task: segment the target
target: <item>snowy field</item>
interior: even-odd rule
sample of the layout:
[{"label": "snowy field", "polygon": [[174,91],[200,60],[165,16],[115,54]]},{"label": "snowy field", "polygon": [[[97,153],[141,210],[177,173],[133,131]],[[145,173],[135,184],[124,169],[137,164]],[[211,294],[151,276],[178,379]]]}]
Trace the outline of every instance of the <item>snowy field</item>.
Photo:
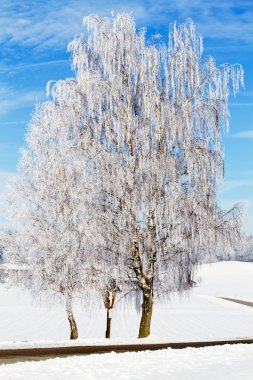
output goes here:
[{"label": "snowy field", "polygon": [[[164,340],[168,341],[203,339],[229,338],[253,336],[253,308],[248,307],[220,299],[217,297],[228,297],[253,301],[253,263],[231,262],[222,262],[203,265],[195,277],[199,285],[188,294],[183,297],[173,296],[166,305],[155,304],[152,325],[152,335],[150,339],[158,341]],[[49,307],[35,304],[29,294],[22,292],[15,288],[10,288],[0,283],[0,334],[2,347],[12,346],[15,341],[17,346],[21,342],[30,342],[23,345],[39,345],[48,345],[50,340],[53,346],[56,341],[60,342],[68,340],[69,334],[69,327],[63,304]],[[77,302],[75,309],[75,314],[79,329],[79,343],[103,342],[105,331],[105,309],[97,310],[90,314]],[[117,308],[114,312],[112,322],[112,338],[116,341],[134,341],[137,335],[140,316],[134,310]]]},{"label": "snowy field", "polygon": [[[231,345],[193,349],[175,350],[168,349],[152,352],[148,351],[139,353],[109,354],[54,359],[38,362],[25,362],[0,366],[0,380],[24,379],[49,380],[81,379],[94,380],[121,379],[170,380],[227,380],[252,380],[253,366],[253,345]],[[198,339],[253,337],[253,308],[248,307],[219,299],[218,297],[227,297],[253,301],[253,263],[223,262],[203,265],[196,276],[199,285],[188,295],[180,298],[174,295],[166,305],[155,305],[152,327],[152,336],[147,340],[158,341],[182,341]],[[46,346],[68,344],[95,344],[104,343],[105,310],[88,314],[77,304],[75,310],[81,337],[73,343],[68,341],[68,326],[63,306],[57,305],[50,308],[34,304],[29,294],[0,284],[1,303],[0,308],[0,327],[1,347],[30,346]],[[138,327],[139,317],[134,310],[119,309],[114,314],[112,322],[112,342],[139,342],[136,338]]]}]

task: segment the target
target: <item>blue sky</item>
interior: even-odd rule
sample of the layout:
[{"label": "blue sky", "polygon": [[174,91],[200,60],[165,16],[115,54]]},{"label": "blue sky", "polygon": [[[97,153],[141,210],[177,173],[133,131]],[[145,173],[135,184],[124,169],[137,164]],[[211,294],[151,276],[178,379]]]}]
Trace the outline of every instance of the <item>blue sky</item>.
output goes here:
[{"label": "blue sky", "polygon": [[[235,99],[232,95],[230,101],[231,124],[229,133],[223,136],[225,155],[225,180],[219,191],[220,202],[223,208],[227,209],[237,202],[244,201],[248,204],[248,217],[245,229],[246,233],[253,233],[253,36],[253,0],[139,0],[123,0],[119,1],[101,0],[43,0],[1,0],[0,9],[0,173],[0,193],[4,192],[5,185],[15,174],[19,156],[19,149],[24,143],[24,136],[27,122],[30,118],[36,101],[45,100],[45,87],[48,80],[63,79],[72,75],[70,68],[69,56],[66,50],[68,42],[78,33],[83,31],[82,22],[83,16],[94,13],[104,16],[110,16],[111,12],[124,11],[132,12],[138,28],[144,26],[148,27],[148,35],[160,33],[166,41],[169,24],[174,21],[183,22],[189,17],[193,19],[198,31],[204,38],[204,55],[213,55],[218,64],[227,63],[241,63],[245,71],[245,87]],[[2,219],[0,227],[4,227],[6,222]]]}]

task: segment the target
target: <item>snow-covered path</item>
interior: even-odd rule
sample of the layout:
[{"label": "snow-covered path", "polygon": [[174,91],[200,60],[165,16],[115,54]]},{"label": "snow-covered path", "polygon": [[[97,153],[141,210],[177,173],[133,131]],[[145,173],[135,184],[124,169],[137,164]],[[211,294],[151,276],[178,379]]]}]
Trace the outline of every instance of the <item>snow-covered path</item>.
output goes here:
[{"label": "snow-covered path", "polygon": [[252,380],[253,366],[252,355],[253,357],[253,345],[237,345],[235,346],[224,346],[201,348],[196,349],[190,348],[182,350],[176,350],[168,349],[154,352],[148,351],[137,353],[130,353],[118,354],[114,353],[108,354],[79,357],[71,357],[64,359],[56,359],[38,362],[27,362],[0,366],[0,380],[71,380],[69,379],[77,380],[81,379],[94,380],[196,380]]}]

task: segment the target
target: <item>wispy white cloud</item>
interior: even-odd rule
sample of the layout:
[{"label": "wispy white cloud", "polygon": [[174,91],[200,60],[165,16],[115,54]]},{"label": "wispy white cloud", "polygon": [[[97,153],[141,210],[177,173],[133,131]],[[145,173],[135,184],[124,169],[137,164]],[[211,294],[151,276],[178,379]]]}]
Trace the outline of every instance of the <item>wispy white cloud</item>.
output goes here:
[{"label": "wispy white cloud", "polygon": [[6,121],[0,122],[0,126],[3,125],[3,126],[14,125],[27,124],[28,122],[28,120],[19,120],[15,121]]},{"label": "wispy white cloud", "polygon": [[92,13],[98,13],[103,16],[109,16],[111,11],[132,11],[139,26],[150,25],[158,29],[177,19],[182,21],[191,16],[197,24],[199,31],[205,36],[215,38],[229,39],[234,43],[240,41],[253,42],[253,30],[252,26],[253,10],[251,0],[241,0],[239,6],[237,0],[225,0],[218,2],[214,0],[172,0],[168,1],[160,0],[139,1],[131,0],[103,0],[90,2],[77,0],[45,0],[41,2],[34,0],[27,0],[23,2],[16,0],[2,0],[0,7],[1,19],[0,42],[4,42],[8,45],[17,44],[36,47],[38,49],[46,49],[53,46],[57,49],[62,49],[75,34],[81,32],[82,16]]},{"label": "wispy white cloud", "polygon": [[12,88],[6,86],[2,86],[1,88],[0,86],[0,115],[2,116],[8,114],[10,111],[20,109],[29,106],[31,106],[38,101],[44,100],[45,96],[45,92],[43,91],[19,91]]},{"label": "wispy white cloud", "polygon": [[227,180],[225,180],[223,184],[220,187],[219,191],[222,193],[244,187],[252,187],[253,189],[253,177],[245,179],[243,179]]},{"label": "wispy white cloud", "polygon": [[249,139],[253,139],[253,130],[246,130],[248,131],[243,131],[233,134],[232,137],[237,138]]},{"label": "wispy white cloud", "polygon": [[232,107],[251,107],[253,106],[253,102],[235,102],[233,103],[229,103],[229,106]]},{"label": "wispy white cloud", "polygon": [[7,0],[2,0],[1,5],[1,19],[0,41],[4,42],[8,45],[19,44],[25,46],[32,46],[38,49],[43,50],[53,46],[56,50],[66,48],[67,42],[73,38],[75,34],[82,31],[82,22],[83,16],[92,13],[97,13],[109,16],[112,9],[119,11],[134,11],[135,17],[140,18],[147,13],[144,0],[137,3],[133,0],[119,2],[115,0],[110,1],[102,0],[89,3],[87,1],[81,2],[78,0],[48,0],[38,3],[37,0],[26,0],[23,4],[18,0],[14,0],[10,2]]},{"label": "wispy white cloud", "polygon": [[0,65],[0,72],[4,72],[17,71],[27,69],[41,68],[42,67],[48,66],[52,67],[52,65],[59,65],[66,64],[70,64],[70,61],[68,60],[52,60],[50,61],[46,61],[42,62],[32,63],[21,65],[14,65],[16,66],[10,65],[6,65],[4,64]]}]

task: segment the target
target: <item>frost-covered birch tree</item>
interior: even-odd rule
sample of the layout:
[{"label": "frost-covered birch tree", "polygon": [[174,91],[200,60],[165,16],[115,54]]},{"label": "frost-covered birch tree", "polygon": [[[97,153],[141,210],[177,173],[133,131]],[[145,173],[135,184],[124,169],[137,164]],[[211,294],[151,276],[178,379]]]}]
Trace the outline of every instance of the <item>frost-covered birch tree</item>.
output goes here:
[{"label": "frost-covered birch tree", "polygon": [[168,46],[156,42],[155,36],[149,44],[145,39],[146,29],[137,32],[132,17],[127,14],[119,14],[110,20],[93,16],[85,17],[86,34],[75,38],[69,45],[76,78],[49,84],[48,93],[53,99],[36,108],[27,136],[28,149],[23,151],[16,185],[15,208],[19,221],[15,241],[19,249],[19,259],[31,269],[26,279],[34,291],[62,294],[65,300],[72,338],[77,338],[77,329],[72,310],[72,299],[75,291],[94,288],[105,289],[110,280],[138,289],[142,296],[142,312],[138,337],[149,336],[154,297],[167,295],[170,291],[187,289],[195,265],[203,254],[212,248],[220,236],[220,213],[216,199],[217,182],[223,177],[223,155],[221,141],[221,129],[229,126],[228,99],[230,81],[236,94],[244,78],[241,65],[216,67],[214,58],[202,59],[202,38],[196,32],[191,19],[182,25],[170,27]]},{"label": "frost-covered birch tree", "polygon": [[126,272],[128,277],[138,285],[143,297],[139,337],[149,336],[154,296],[185,288],[189,275],[201,252],[207,250],[207,244],[215,244],[216,235],[213,227],[217,214],[216,191],[217,181],[223,176],[223,155],[221,141],[221,129],[229,126],[228,98],[230,81],[235,94],[244,80],[241,65],[222,65],[217,67],[212,57],[203,59],[202,37],[196,33],[192,20],[170,27],[168,46],[156,42],[155,35],[150,43],[146,42],[144,28],[137,32],[132,17],[127,14],[119,14],[111,19],[89,16],[83,20],[88,32],[78,37],[69,45],[79,93],[82,98],[82,121],[84,129],[88,130],[96,147],[96,155],[93,159],[96,167],[96,181],[101,191],[96,196],[100,213],[97,219],[101,235],[101,243],[111,260],[116,260],[119,275]]},{"label": "frost-covered birch tree", "polygon": [[60,83],[64,93],[58,103],[54,102],[47,102],[36,107],[26,136],[27,148],[22,151],[18,175],[13,192],[13,200],[12,207],[15,214],[17,232],[12,247],[8,247],[16,257],[16,261],[27,265],[28,270],[20,274],[19,278],[29,287],[36,296],[43,294],[60,297],[65,300],[67,316],[70,326],[70,338],[75,340],[78,336],[78,331],[72,308],[73,297],[78,290],[80,295],[86,295],[91,278],[91,265],[89,259],[89,241],[92,241],[91,230],[92,220],[90,216],[91,203],[86,200],[90,195],[89,171],[88,164],[84,159],[83,143],[85,138],[80,138],[78,115],[71,96],[75,84],[75,80],[67,80]]},{"label": "frost-covered birch tree", "polygon": [[243,239],[243,244],[240,246],[235,247],[236,254],[235,255],[236,260],[243,261],[247,261],[252,262],[253,260],[253,235],[245,235]]}]

